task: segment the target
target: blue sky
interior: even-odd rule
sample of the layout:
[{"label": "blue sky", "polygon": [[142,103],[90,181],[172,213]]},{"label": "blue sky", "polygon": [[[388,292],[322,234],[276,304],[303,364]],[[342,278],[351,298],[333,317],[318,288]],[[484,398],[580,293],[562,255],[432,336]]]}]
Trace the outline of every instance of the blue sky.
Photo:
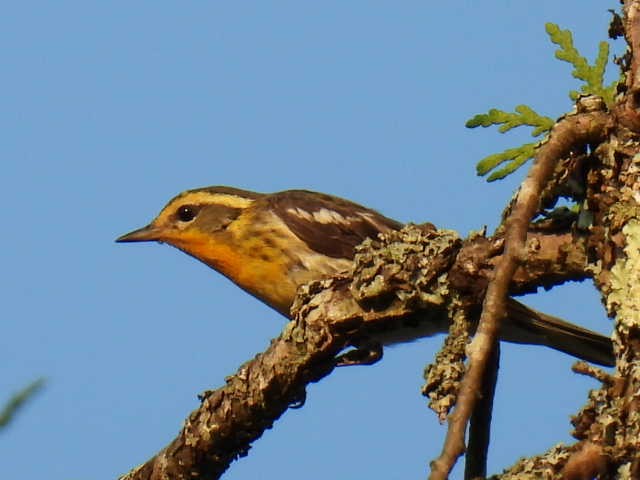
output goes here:
[{"label": "blue sky", "polygon": [[[591,58],[607,28],[612,1],[466,2],[338,2],[106,2],[61,0],[57,2],[14,2],[4,6],[0,26],[1,195],[5,218],[0,239],[0,296],[3,307],[0,347],[0,401],[39,375],[47,377],[47,387],[0,436],[4,477],[14,479],[113,479],[152,455],[174,437],[202,390],[218,386],[243,362],[264,349],[285,323],[281,317],[206,267],[166,245],[115,245],[116,236],[147,223],[172,196],[189,187],[229,185],[261,191],[307,188],[347,197],[403,221],[427,221],[465,233],[495,223],[522,175],[490,186],[475,175],[474,163],[484,156],[529,139],[526,132],[501,137],[494,131],[465,129],[464,122],[475,113],[527,103],[555,118],[571,107],[565,92],[576,86],[568,65],[555,60],[543,27],[548,20],[574,30],[578,47]],[[286,413],[225,476],[230,479],[423,478],[429,461],[438,454],[445,433],[419,393],[424,365],[432,359],[442,338],[433,338],[388,350],[383,361],[372,367],[342,369],[310,388],[305,408]],[[495,407],[490,469],[494,472],[559,440],[570,441],[568,415],[577,411],[593,382],[570,373],[571,358],[542,348],[506,346]],[[591,285],[569,285],[526,299],[529,304],[606,333],[611,327]]]}]

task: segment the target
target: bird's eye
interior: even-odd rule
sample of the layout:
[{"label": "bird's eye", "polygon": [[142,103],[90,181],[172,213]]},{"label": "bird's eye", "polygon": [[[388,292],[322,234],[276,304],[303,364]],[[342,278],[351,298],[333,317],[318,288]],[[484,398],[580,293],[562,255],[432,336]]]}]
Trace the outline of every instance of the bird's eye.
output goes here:
[{"label": "bird's eye", "polygon": [[185,222],[190,222],[196,217],[197,213],[197,208],[192,205],[185,205],[180,207],[177,211],[177,217],[180,221]]}]

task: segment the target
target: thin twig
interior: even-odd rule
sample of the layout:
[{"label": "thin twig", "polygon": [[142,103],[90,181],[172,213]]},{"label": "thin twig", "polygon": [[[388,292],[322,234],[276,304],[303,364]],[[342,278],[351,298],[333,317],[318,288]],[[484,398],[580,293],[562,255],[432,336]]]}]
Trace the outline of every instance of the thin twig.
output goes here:
[{"label": "thin twig", "polygon": [[496,268],[494,277],[488,287],[477,331],[469,347],[469,360],[467,372],[462,380],[456,408],[449,417],[449,427],[440,456],[432,462],[430,480],[445,480],[459,457],[465,450],[465,434],[469,419],[476,403],[490,354],[498,338],[499,328],[506,311],[506,300],[511,280],[523,252],[529,223],[537,211],[542,190],[553,172],[556,161],[566,155],[575,147],[598,141],[604,137],[609,116],[603,112],[588,112],[565,117],[554,126],[548,141],[539,148],[534,163],[522,185],[513,209],[505,222],[505,244],[503,258]]},{"label": "thin twig", "polygon": [[482,383],[482,397],[478,400],[470,421],[469,432],[469,444],[465,458],[465,472],[464,476],[465,480],[471,480],[477,478],[485,478],[487,471],[487,457],[490,438],[491,425],[493,402],[498,375],[500,356],[500,346],[498,342],[491,354],[489,361],[488,368]]},{"label": "thin twig", "polygon": [[587,376],[599,381],[605,385],[609,385],[613,384],[614,376],[606,372],[600,368],[591,365],[584,361],[577,361],[572,367],[572,371],[575,373]]}]

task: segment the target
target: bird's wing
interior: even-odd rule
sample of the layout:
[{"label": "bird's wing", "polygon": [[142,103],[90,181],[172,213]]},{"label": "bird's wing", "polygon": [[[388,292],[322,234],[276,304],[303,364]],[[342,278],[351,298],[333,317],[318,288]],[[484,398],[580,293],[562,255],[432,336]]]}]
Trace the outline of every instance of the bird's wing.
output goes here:
[{"label": "bird's wing", "polygon": [[367,238],[376,238],[378,234],[402,228],[401,223],[383,216],[377,212],[352,202],[336,197],[320,193],[297,190],[291,190],[268,196],[271,209],[285,222],[289,229],[313,250],[321,254],[336,258],[353,258],[355,247]]}]

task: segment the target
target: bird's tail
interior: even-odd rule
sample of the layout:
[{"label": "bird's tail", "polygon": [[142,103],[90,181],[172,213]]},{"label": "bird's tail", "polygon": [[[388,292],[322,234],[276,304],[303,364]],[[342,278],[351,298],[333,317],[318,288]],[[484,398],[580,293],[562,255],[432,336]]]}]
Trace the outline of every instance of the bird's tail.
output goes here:
[{"label": "bird's tail", "polygon": [[611,339],[597,333],[535,310],[509,297],[508,302],[508,315],[501,327],[501,339],[509,342],[518,343],[545,345],[586,361],[605,366],[614,366],[615,360]]}]

